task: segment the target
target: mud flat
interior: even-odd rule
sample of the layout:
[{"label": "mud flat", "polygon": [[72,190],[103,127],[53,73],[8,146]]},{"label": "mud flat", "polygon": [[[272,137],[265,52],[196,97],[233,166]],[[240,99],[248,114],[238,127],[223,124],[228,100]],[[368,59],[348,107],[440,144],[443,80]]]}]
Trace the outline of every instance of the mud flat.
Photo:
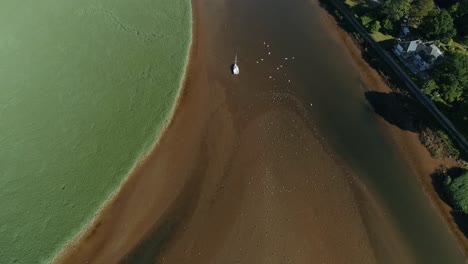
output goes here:
[{"label": "mud flat", "polygon": [[[438,248],[439,252],[427,251],[421,256],[421,250],[432,249],[447,237],[433,226],[433,211],[426,211],[423,199],[411,200],[412,195],[423,195],[416,185],[405,185],[385,191],[381,185],[407,184],[400,177],[411,175],[385,139],[375,115],[371,112],[359,87],[359,75],[351,60],[323,24],[318,3],[303,0],[291,1],[243,0],[233,1],[193,0],[192,4],[194,19],[190,61],[176,111],[158,145],[132,174],[82,237],[69,246],[57,261],[64,263],[100,262],[149,263],[321,263],[413,263],[431,259],[436,262],[456,263],[458,255],[450,251],[450,240]],[[235,77],[230,74],[229,67],[236,51],[239,55],[241,75]],[[421,224],[406,218],[403,213],[410,209],[429,222]],[[411,199],[406,201],[410,207],[400,204],[399,196]],[[417,233],[429,231],[417,239]],[[405,233],[413,228],[416,233]],[[423,244],[418,248],[415,241]]]},{"label": "mud flat", "polygon": [[[360,73],[360,78],[363,84],[362,89],[363,93],[369,93],[378,94],[383,100],[372,102],[382,105],[378,111],[383,113],[377,118],[383,130],[388,136],[388,138],[403,159],[408,165],[413,174],[417,176],[423,190],[446,223],[451,232],[457,239],[459,246],[466,256],[468,252],[468,240],[455,223],[451,213],[452,209],[440,199],[434,188],[432,181],[432,174],[438,169],[445,167],[449,168],[455,166],[459,166],[455,160],[448,158],[433,158],[427,149],[420,141],[419,136],[416,132],[410,116],[409,117],[403,102],[399,101],[393,91],[383,79],[381,75],[366,62],[362,57],[361,50],[349,34],[344,31],[336,22],[332,16],[325,12],[322,12],[322,16],[325,23],[338,34],[334,35],[335,39],[343,44],[343,48],[347,50],[349,56]],[[384,119],[391,115],[393,124]],[[408,129],[400,129],[401,125],[406,126]]]},{"label": "mud flat", "polygon": [[[251,263],[330,261],[336,263],[354,262],[361,263],[375,263],[379,259],[397,259],[410,261],[411,257],[406,250],[398,232],[374,198],[358,180],[355,174],[330,151],[309,113],[311,105],[298,99],[288,76],[294,76],[283,54],[273,48],[268,63],[268,44],[261,39],[256,39],[254,54],[248,59],[247,45],[241,49],[241,75],[237,77],[230,76],[229,63],[236,50],[235,45],[225,45],[236,36],[228,27],[228,13],[224,1],[193,1],[194,18],[191,57],[185,83],[172,121],[155,149],[129,177],[116,196],[109,203],[87,232],[60,257],[56,262],[114,262],[119,261],[141,263],[159,261],[169,263],[214,263],[236,261]],[[282,68],[281,76],[276,74],[277,83],[273,84],[270,77],[275,68]]]}]

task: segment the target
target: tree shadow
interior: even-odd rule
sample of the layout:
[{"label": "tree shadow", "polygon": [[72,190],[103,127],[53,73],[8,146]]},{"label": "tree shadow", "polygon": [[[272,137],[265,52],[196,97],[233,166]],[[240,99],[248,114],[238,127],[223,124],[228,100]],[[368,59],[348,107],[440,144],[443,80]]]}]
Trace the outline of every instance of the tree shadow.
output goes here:
[{"label": "tree shadow", "polygon": [[393,39],[386,39],[388,40],[383,40],[378,42],[384,49],[388,50],[392,49],[392,48],[395,44],[395,40]]},{"label": "tree shadow", "polygon": [[403,130],[414,132],[421,132],[421,125],[416,121],[414,113],[408,108],[409,104],[410,104],[408,96],[399,93],[393,92],[388,93],[369,91],[364,94],[367,100],[373,108],[375,113],[379,115],[383,118],[389,123],[398,127]]},{"label": "tree shadow", "polygon": [[[460,176],[466,172],[466,169],[458,167],[453,167],[448,169],[442,168],[437,170],[431,174],[432,182],[433,186],[439,197],[442,201],[452,208],[451,202],[445,191],[445,182],[448,174],[452,179]],[[468,237],[468,215],[462,212],[454,210],[452,209],[450,213],[453,218],[455,223],[467,239]]]}]

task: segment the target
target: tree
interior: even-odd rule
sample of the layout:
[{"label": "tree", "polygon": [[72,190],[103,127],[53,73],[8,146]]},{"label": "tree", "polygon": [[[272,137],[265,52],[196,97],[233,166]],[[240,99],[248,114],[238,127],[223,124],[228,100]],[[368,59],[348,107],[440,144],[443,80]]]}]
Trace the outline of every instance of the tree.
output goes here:
[{"label": "tree", "polygon": [[438,92],[446,102],[451,103],[456,102],[460,102],[464,100],[464,95],[468,89],[468,55],[458,52],[449,52],[445,57],[444,62],[439,66],[437,71],[435,75],[435,81],[439,87]]},{"label": "tree", "polygon": [[393,22],[389,19],[387,18],[382,21],[382,32],[386,34],[390,34],[390,35],[394,34],[395,29],[394,28]]},{"label": "tree", "polygon": [[456,28],[455,30],[453,19],[448,11],[443,10],[441,11],[437,11],[433,12],[429,15],[424,18],[419,28],[421,32],[425,37],[426,39],[433,40],[441,40],[446,41],[456,35]]},{"label": "tree", "polygon": [[437,84],[434,80],[430,79],[424,85],[422,89],[422,90],[425,94],[429,96],[435,101],[438,99],[439,95],[439,88]]},{"label": "tree", "polygon": [[429,14],[430,11],[434,9],[434,1],[432,0],[414,0],[414,1],[411,5],[410,14],[413,19],[417,21],[420,21]]},{"label": "tree", "polygon": [[386,15],[389,19],[393,21],[397,21],[401,19],[404,16],[408,14],[411,8],[411,4],[413,0],[386,0],[382,8],[382,13]]},{"label": "tree", "polygon": [[459,34],[459,36],[463,37],[468,36],[468,14],[466,14],[456,19],[455,22],[454,21],[456,27]]},{"label": "tree", "polygon": [[460,1],[455,3],[448,8],[448,10],[452,15],[454,17],[458,17],[468,14],[468,0],[460,0]]},{"label": "tree", "polygon": [[465,172],[463,175],[453,178],[447,175],[447,178],[444,183],[445,191],[449,199],[453,209],[461,211],[467,214],[468,212],[468,173]]},{"label": "tree", "polygon": [[374,20],[370,25],[370,29],[371,33],[374,33],[379,31],[381,27],[380,22],[378,20]]},{"label": "tree", "polygon": [[459,4],[458,9],[458,15],[460,16],[467,15],[468,13],[468,0],[462,0],[457,4]]}]

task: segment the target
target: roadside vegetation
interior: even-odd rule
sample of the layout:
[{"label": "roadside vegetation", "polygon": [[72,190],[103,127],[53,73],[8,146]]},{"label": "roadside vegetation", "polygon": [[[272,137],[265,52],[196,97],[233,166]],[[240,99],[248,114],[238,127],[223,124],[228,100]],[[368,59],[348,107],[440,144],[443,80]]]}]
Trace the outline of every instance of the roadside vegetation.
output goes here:
[{"label": "roadside vegetation", "polygon": [[[410,19],[409,25],[414,39],[418,38],[427,41],[432,41],[444,51],[444,61],[429,71],[427,79],[419,78],[408,70],[408,74],[450,119],[464,135],[468,136],[468,0],[462,0],[453,5],[449,5],[439,8],[433,0],[384,0],[378,5],[375,1],[359,0],[346,0],[345,3],[356,17],[367,29],[378,43],[388,50],[392,49],[400,35],[402,17],[407,15]],[[371,65],[378,70],[395,93],[399,94],[405,110],[407,118],[418,133],[421,141],[435,158],[451,158],[457,161],[460,167],[450,168],[442,168],[433,174],[433,182],[435,189],[441,198],[453,208],[452,216],[461,231],[468,237],[468,164],[466,160],[466,153],[461,153],[452,140],[439,125],[419,104],[406,90],[398,89],[403,86],[385,64],[380,62],[375,55],[360,38],[337,11],[332,11],[336,18],[343,28],[349,32],[360,46],[364,57]],[[382,40],[378,38],[379,34],[392,37]],[[329,10],[333,8],[324,4]]]},{"label": "roadside vegetation", "polygon": [[444,184],[445,190],[447,197],[450,201],[450,203],[453,209],[468,214],[468,171],[464,171],[462,175],[456,176],[451,176],[447,174],[444,180]]},{"label": "roadside vegetation", "polygon": [[451,216],[452,215],[457,225],[465,236],[468,236],[468,171],[466,168],[458,167],[454,167],[450,168],[441,168],[432,174],[433,184],[437,192],[442,200],[452,208]]},{"label": "roadside vegetation", "polygon": [[[407,26],[411,31],[410,39],[420,39],[424,41],[431,41],[443,51],[443,61],[432,69],[427,71],[428,78],[419,78],[408,70],[408,74],[421,88],[452,121],[464,135],[468,137],[468,77],[468,0],[462,0],[450,5],[440,6],[433,0],[385,0],[381,1],[359,0],[346,0],[345,3],[356,17],[374,38],[378,42],[387,50],[391,50],[402,34],[402,27]],[[435,140],[437,135],[447,138],[446,134],[440,130],[435,130],[431,132],[427,131],[420,137],[431,150],[435,150],[436,142],[452,142],[449,140]],[[439,151],[430,151],[438,156],[443,152],[438,147]],[[456,151],[447,152],[453,155]],[[453,145],[449,149],[456,149]]]}]

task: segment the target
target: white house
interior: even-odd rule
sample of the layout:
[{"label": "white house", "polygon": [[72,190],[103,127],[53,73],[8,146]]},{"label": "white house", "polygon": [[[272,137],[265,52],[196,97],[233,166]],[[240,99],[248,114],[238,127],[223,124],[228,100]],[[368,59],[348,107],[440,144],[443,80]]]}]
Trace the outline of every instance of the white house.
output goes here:
[{"label": "white house", "polygon": [[415,40],[411,41],[402,41],[397,43],[394,48],[393,52],[404,61],[407,66],[414,72],[419,72],[424,71],[431,68],[442,60],[443,58],[441,50],[435,45],[431,42],[423,42],[420,40]]}]

